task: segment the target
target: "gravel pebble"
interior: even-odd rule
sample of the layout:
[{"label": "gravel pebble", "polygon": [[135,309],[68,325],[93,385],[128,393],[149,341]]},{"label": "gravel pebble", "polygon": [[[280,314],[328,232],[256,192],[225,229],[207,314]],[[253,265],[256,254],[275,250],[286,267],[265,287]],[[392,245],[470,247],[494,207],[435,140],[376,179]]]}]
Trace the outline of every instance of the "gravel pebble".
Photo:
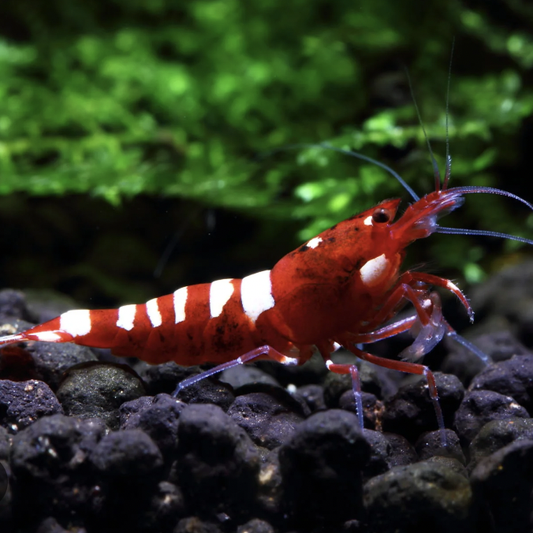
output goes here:
[{"label": "gravel pebble", "polygon": [[119,408],[123,402],[132,400],[144,395],[145,391],[140,379],[128,367],[110,364],[94,363],[82,368],[78,367],[70,370],[57,392],[57,396],[67,415],[83,418],[100,417],[112,429],[118,429],[120,423],[119,416]]},{"label": "gravel pebble", "polygon": [[441,441],[441,434],[439,430],[426,433],[419,437],[415,445],[415,448],[421,460],[425,460],[435,456],[451,457],[459,461],[462,465],[466,465],[466,460],[460,445],[460,441],[458,436],[453,430],[445,429],[447,445],[443,448]]},{"label": "gravel pebble", "polygon": [[[431,431],[437,428],[437,421],[434,407],[429,395],[426,378],[417,378],[412,382],[401,387],[395,395],[385,402],[385,409],[383,415],[383,429],[388,432],[401,434],[410,440],[415,440],[423,431]],[[453,416],[464,396],[464,387],[456,376],[437,372],[435,376],[441,408],[443,412],[446,427],[451,427]]]},{"label": "gravel pebble", "polygon": [[4,427],[0,426],[0,460],[7,460],[9,456],[10,449],[12,440],[8,432]]},{"label": "gravel pebble", "polygon": [[0,317],[14,317],[31,323],[33,317],[28,308],[25,295],[23,292],[11,289],[0,290]]},{"label": "gravel pebble", "polygon": [[475,466],[479,461],[511,443],[517,440],[533,440],[533,420],[529,418],[512,418],[503,420],[494,420],[484,425],[472,441],[469,447],[469,451],[471,467]]},{"label": "gravel pebble", "polygon": [[300,396],[306,403],[311,413],[326,409],[326,406],[324,398],[324,390],[322,386],[314,384],[305,385],[298,388],[296,394]]},{"label": "gravel pebble", "polygon": [[120,417],[120,425],[121,429],[141,429],[149,435],[158,446],[165,458],[171,459],[175,452],[177,447],[178,421],[180,414],[185,407],[185,404],[167,394],[162,393],[154,397],[146,396],[122,404],[119,409]]},{"label": "gravel pebble", "polygon": [[147,393],[153,396],[162,393],[172,394],[175,390],[178,383],[184,379],[201,371],[198,366],[190,367],[183,367],[178,365],[173,361],[156,365],[151,365],[142,361],[137,361],[133,366],[136,371],[143,380]]},{"label": "gravel pebble", "polygon": [[400,435],[392,433],[383,433],[383,434],[392,447],[392,454],[389,459],[390,467],[407,465],[418,461],[418,456],[413,445],[404,437]]},{"label": "gravel pebble", "polygon": [[177,397],[180,400],[189,404],[212,404],[217,405],[225,411],[227,411],[236,398],[232,388],[229,384],[216,380],[216,378],[208,378],[193,384],[181,390]]},{"label": "gravel pebble", "polygon": [[389,470],[393,465],[391,459],[393,455],[393,444],[381,433],[376,431],[365,429],[363,434],[367,442],[370,446],[370,457],[363,469],[363,478],[365,481],[375,476],[383,473]]},{"label": "gravel pebble", "polygon": [[533,411],[533,354],[515,355],[510,359],[489,365],[476,376],[472,381],[469,390],[491,390],[513,398],[529,412]]},{"label": "gravel pebble", "polygon": [[[257,445],[272,449],[279,446],[288,440],[293,433],[297,425],[305,419],[305,415],[300,407],[298,412],[294,412],[294,399],[286,393],[287,397],[280,399],[269,394],[257,392],[237,397],[229,409],[227,413],[239,426],[243,428]],[[280,391],[286,392],[281,388]]]},{"label": "gravel pebble", "polygon": [[16,382],[5,380],[0,380],[0,424],[12,433],[14,433],[29,426],[37,420],[44,416],[63,413],[63,408],[50,388],[44,382],[33,380],[22,382]]},{"label": "gravel pebble", "polygon": [[69,530],[62,527],[54,517],[48,517],[40,523],[37,529],[36,528],[36,533],[86,533],[86,529],[83,527],[69,527]]},{"label": "gravel pebble", "polygon": [[338,523],[354,518],[360,518],[362,511],[362,470],[370,456],[370,447],[358,427],[357,417],[353,414],[342,410],[331,410],[312,415],[298,426],[289,441],[280,448],[280,463],[284,487],[283,503],[290,520],[296,524],[306,527],[320,523]]},{"label": "gravel pebble", "polygon": [[[515,355],[524,355],[532,353],[508,330],[502,330],[476,336],[470,340],[478,347],[494,362],[506,360]],[[478,357],[463,346],[448,339],[446,343],[451,352],[445,357],[440,369],[444,372],[456,375],[461,381],[465,387],[469,386],[472,380],[477,374],[485,369],[487,365]]]},{"label": "gravel pebble", "polygon": [[479,390],[467,393],[455,415],[454,425],[457,433],[463,444],[469,444],[482,427],[491,420],[500,420],[518,417],[521,418],[529,418],[528,412],[512,398],[492,391]]},{"label": "gravel pebble", "polygon": [[185,518],[179,521],[178,525],[174,528],[173,533],[222,533],[222,529],[213,523],[212,522],[204,521],[196,517],[188,517],[190,518]]},{"label": "gravel pebble", "polygon": [[101,420],[81,420],[59,414],[42,418],[14,436],[10,460],[15,482],[13,486],[14,515],[23,525],[40,516],[53,516],[58,519],[67,517],[71,519],[84,516],[87,512],[87,503],[91,500],[94,481],[94,471],[89,457],[105,433],[105,426]]},{"label": "gravel pebble", "polygon": [[237,533],[275,533],[273,527],[267,522],[263,520],[257,519],[253,519],[246,523],[242,525],[237,528]]},{"label": "gravel pebble", "polygon": [[258,475],[260,467],[260,457],[256,447],[243,429],[239,426],[216,405],[194,404],[186,407],[181,413],[178,430],[178,445],[176,455],[176,471],[180,486],[184,487],[184,496],[189,508],[211,514],[223,511],[233,516],[244,516],[250,519],[258,489]]},{"label": "gravel pebble", "polygon": [[439,462],[424,461],[414,464],[395,468],[368,481],[365,486],[365,502],[368,520],[366,531],[373,533],[409,533],[427,531],[435,533],[459,533],[472,531],[472,491],[467,479]]},{"label": "gravel pebble", "polygon": [[112,432],[102,438],[96,446],[90,457],[92,463],[104,476],[112,478],[135,478],[148,476],[161,469],[163,462],[162,456],[159,449],[146,433],[138,429],[127,429],[122,431]]},{"label": "gravel pebble", "polygon": [[[374,394],[362,391],[361,396],[363,411],[364,427],[370,429],[381,429],[382,423],[382,418],[384,410],[384,405]],[[352,389],[351,389],[344,392],[339,399],[338,405],[342,409],[356,413],[356,411],[354,395]]]},{"label": "gravel pebble", "polygon": [[530,531],[533,525],[531,519],[531,499],[533,483],[533,440],[518,440],[508,445],[480,461],[473,471],[471,477],[474,496],[482,512],[490,514],[490,519],[498,533],[519,533]]},{"label": "gravel pebble", "polygon": [[220,380],[229,384],[235,389],[243,386],[252,384],[263,383],[275,386],[280,386],[279,382],[271,375],[266,372],[262,369],[257,367],[245,365],[239,365],[239,366],[223,371],[220,375]]}]

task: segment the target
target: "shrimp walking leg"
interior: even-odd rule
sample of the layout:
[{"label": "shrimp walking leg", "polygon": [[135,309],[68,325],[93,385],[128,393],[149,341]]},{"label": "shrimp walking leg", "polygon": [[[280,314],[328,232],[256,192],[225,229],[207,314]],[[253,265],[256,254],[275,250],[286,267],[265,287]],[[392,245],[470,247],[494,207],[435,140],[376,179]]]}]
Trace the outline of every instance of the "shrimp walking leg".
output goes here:
[{"label": "shrimp walking leg", "polygon": [[375,365],[407,373],[425,376],[427,380],[430,398],[433,404],[437,419],[441,440],[441,444],[443,447],[447,445],[446,435],[442,411],[439,400],[437,387],[434,376],[430,369],[424,365],[403,361],[392,360],[373,355],[369,353],[359,349],[354,346],[349,349],[358,357]]},{"label": "shrimp walking leg", "polygon": [[270,359],[286,365],[298,364],[298,360],[284,355],[270,346],[266,345],[257,348],[235,359],[221,364],[199,374],[187,378],[179,383],[172,396],[176,397],[183,389],[200,381],[226,370],[249,362],[260,357],[265,358],[265,356]]}]

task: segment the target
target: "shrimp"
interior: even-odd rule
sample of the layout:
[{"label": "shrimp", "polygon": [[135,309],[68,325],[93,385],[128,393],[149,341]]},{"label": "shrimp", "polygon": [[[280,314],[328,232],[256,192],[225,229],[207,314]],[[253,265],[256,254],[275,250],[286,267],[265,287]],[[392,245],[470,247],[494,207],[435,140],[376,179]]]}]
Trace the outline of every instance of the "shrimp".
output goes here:
[{"label": "shrimp", "polygon": [[[467,194],[480,193],[499,194],[518,200],[533,210],[530,203],[506,191],[487,187],[464,187],[448,188],[449,170],[444,181],[436,180],[436,190],[421,198],[415,200],[396,221],[400,199],[389,199],[324,231],[281,258],[272,268],[240,279],[227,279],[185,287],[142,304],[125,305],[116,309],[67,311],[56,318],[16,334],[0,337],[0,347],[22,342],[37,341],[56,343],[70,342],[91,347],[108,348],[117,356],[135,356],[151,364],[173,361],[184,366],[212,363],[218,365],[201,374],[187,378],[178,385],[175,395],[185,387],[225,369],[255,360],[268,359],[284,364],[304,364],[317,349],[330,371],[352,376],[355,400],[361,428],[363,424],[361,393],[355,364],[336,364],[329,355],[340,345],[361,359],[383,367],[426,376],[443,441],[445,445],[444,423],[434,376],[429,368],[417,362],[448,334],[484,358],[483,354],[454,331],[443,316],[440,297],[433,287],[439,287],[454,293],[473,321],[473,312],[465,294],[450,280],[426,273],[401,269],[407,246],[436,232],[447,233],[485,234],[510,238],[533,244],[529,239],[496,233],[439,227],[436,220],[461,206]],[[414,342],[400,354],[400,360],[383,359],[360,347],[407,331],[414,335]],[[409,302],[415,309],[414,316],[394,321],[398,312]],[[367,159],[353,151],[348,154]]]}]

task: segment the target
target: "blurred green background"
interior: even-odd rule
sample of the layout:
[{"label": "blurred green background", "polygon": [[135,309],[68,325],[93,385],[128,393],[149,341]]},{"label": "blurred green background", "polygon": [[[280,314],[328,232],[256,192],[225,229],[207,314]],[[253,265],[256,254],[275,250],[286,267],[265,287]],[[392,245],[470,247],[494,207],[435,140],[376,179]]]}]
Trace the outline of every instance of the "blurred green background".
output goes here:
[{"label": "blurred green background", "polygon": [[[343,0],[330,1],[232,0],[105,0],[70,1],[4,0],[0,7],[0,273],[1,286],[49,288],[63,291],[84,304],[96,306],[141,301],[185,285],[225,277],[239,277],[271,266],[284,254],[325,228],[388,197],[410,197],[392,177],[375,166],[328,151],[313,149],[275,151],[286,144],[323,142],[354,149],[390,165],[421,195],[433,189],[433,171],[404,72],[407,68],[435,155],[442,168],[445,149],[446,90],[451,47],[455,37],[449,109],[453,185],[485,185],[503,188],[530,200],[530,149],[533,139],[533,4],[525,0],[498,2]],[[532,252],[525,247],[499,240],[436,235],[414,247],[406,266],[423,263],[428,271],[473,282],[482,280],[487,273]],[[474,194],[442,224],[495,230],[533,237],[533,215],[510,199]]]}]

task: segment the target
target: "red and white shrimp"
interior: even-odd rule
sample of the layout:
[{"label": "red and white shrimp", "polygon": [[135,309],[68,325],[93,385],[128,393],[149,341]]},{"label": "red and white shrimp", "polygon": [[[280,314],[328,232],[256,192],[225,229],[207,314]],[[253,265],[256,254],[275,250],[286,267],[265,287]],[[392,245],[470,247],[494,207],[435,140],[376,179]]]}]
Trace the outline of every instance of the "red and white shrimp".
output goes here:
[{"label": "red and white shrimp", "polygon": [[[184,366],[212,363],[219,365],[211,370],[183,381],[176,391],[198,380],[227,368],[254,360],[269,359],[285,364],[303,364],[317,348],[330,371],[352,374],[359,419],[362,426],[362,406],[355,364],[337,364],[331,361],[330,354],[338,343],[362,359],[384,367],[426,376],[442,435],[444,428],[434,377],[428,367],[415,362],[428,352],[447,334],[457,336],[443,317],[440,299],[431,287],[442,287],[457,296],[472,319],[473,313],[467,299],[457,286],[449,280],[426,273],[411,271],[400,272],[406,247],[414,241],[438,232],[456,232],[502,236],[533,243],[526,239],[494,233],[442,228],[437,225],[438,218],[453,211],[463,203],[465,194],[478,193],[500,194],[517,199],[533,210],[533,205],[510,193],[488,187],[468,187],[448,188],[448,172],[443,184],[438,179],[435,191],[411,204],[395,222],[400,199],[389,199],[324,231],[282,258],[272,268],[240,279],[227,279],[180,288],[171,294],[155,298],[143,304],[126,305],[117,309],[69,311],[52,320],[19,333],[0,338],[0,346],[29,341],[68,342],[94,347],[109,348],[118,356],[135,356],[151,364],[173,361]],[[400,354],[402,360],[383,359],[360,348],[361,344],[371,343],[410,330],[416,340]],[[415,307],[416,315],[385,325],[409,302]]]}]

